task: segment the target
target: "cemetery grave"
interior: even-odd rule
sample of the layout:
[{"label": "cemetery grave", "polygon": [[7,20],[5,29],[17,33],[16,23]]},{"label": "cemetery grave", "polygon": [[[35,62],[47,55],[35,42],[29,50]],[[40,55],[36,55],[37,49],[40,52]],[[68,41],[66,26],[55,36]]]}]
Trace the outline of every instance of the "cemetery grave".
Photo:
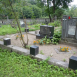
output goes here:
[{"label": "cemetery grave", "polygon": [[[36,44],[36,46],[39,46],[39,52],[41,54],[55,58],[54,58],[69,63],[69,59],[71,56],[77,56],[77,47],[74,46],[68,45],[67,44],[63,44],[63,43],[60,44],[60,43],[58,45],[49,44],[49,45],[43,44],[43,45]],[[68,39],[70,38],[70,39],[72,38],[76,40],[77,38],[76,38],[77,36],[76,36],[76,32],[74,32],[74,30],[72,30],[73,31],[73,34],[70,34],[71,31],[70,31],[70,29],[66,29],[67,27],[64,27],[65,25],[64,25],[65,23],[64,22],[67,22],[67,21],[65,21],[66,19],[63,19],[63,22],[64,24],[63,24],[64,26],[62,27],[62,30],[63,32],[62,32],[62,38],[63,40],[66,39],[66,36]],[[40,35],[45,36],[45,35],[48,35],[47,37],[50,37],[53,36],[53,32],[55,31],[53,29],[55,28],[51,26],[50,28],[49,26],[40,26],[40,28],[42,28],[42,30],[40,29]],[[21,40],[18,38],[17,40],[16,37],[19,37],[19,35],[18,34],[8,35],[8,36],[6,36],[4,38],[7,37],[8,38],[9,37],[11,39],[11,43],[12,45],[16,45],[16,46],[22,47]],[[29,41],[28,45],[32,46],[33,45],[33,42],[35,40],[37,41],[38,39],[36,39],[36,34],[35,34],[35,31],[33,31],[33,34],[31,34],[31,32],[28,32],[28,41]],[[63,48],[63,47],[66,47],[66,48],[68,47],[68,48],[71,48],[71,50],[69,52],[59,52],[59,50],[61,46]],[[26,43],[27,42],[27,40],[26,40],[26,34],[25,33],[23,33],[23,37]],[[66,30],[67,33],[66,34],[64,34],[64,30]],[[46,29],[48,29],[47,31],[49,32],[46,32]],[[75,30],[77,27],[75,27]],[[69,26],[68,28],[70,28]],[[75,24],[75,25],[77,25]],[[67,35],[68,34],[68,36]],[[75,34],[73,35],[73,34]],[[67,17],[68,18],[68,17]],[[70,21],[70,20],[69,21]],[[44,30],[45,30],[45,31]],[[49,31],[48,30],[49,30]],[[49,34],[49,35],[48,34]]]},{"label": "cemetery grave", "polygon": [[[42,45],[36,44],[36,46],[39,46],[39,53],[44,55],[52,57],[59,60],[64,61],[68,63],[69,63],[69,58],[74,55],[75,57],[77,54],[77,47],[72,46],[68,45],[64,44],[66,45],[62,44],[54,45],[53,44],[47,45]],[[17,34],[15,34],[7,36],[7,37],[11,38],[11,44],[17,46],[22,47],[22,46],[21,42],[19,38],[17,40],[16,38]],[[36,40],[36,35],[30,34],[28,34],[28,36],[29,44],[27,45],[32,46],[33,45],[33,41]],[[58,51],[57,50],[61,47],[59,46],[63,47],[67,47],[71,48],[70,52],[62,52],[64,53],[60,52],[58,54]],[[25,43],[26,41],[26,34],[22,34],[24,35]]]}]

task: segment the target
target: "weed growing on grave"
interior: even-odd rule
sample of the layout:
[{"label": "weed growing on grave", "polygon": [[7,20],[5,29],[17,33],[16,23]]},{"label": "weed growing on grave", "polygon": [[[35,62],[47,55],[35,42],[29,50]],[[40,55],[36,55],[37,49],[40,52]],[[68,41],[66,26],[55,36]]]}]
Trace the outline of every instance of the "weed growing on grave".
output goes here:
[{"label": "weed growing on grave", "polygon": [[40,54],[44,55],[43,51],[41,49]]},{"label": "weed growing on grave", "polygon": [[4,76],[9,77],[26,77],[24,76],[29,77],[44,77],[42,76],[47,77],[77,77],[77,70],[75,71],[67,69],[64,69],[64,68],[52,65],[48,65],[47,61],[49,60],[49,56],[46,60],[38,61],[36,60],[38,59],[33,59],[28,56],[20,55],[14,52],[9,52],[8,50],[4,50],[0,48],[0,77],[6,77]]},{"label": "weed growing on grave", "polygon": [[29,49],[30,49],[31,45],[26,45],[26,48]]},{"label": "weed growing on grave", "polygon": [[66,59],[63,59],[64,62],[66,62]]},{"label": "weed growing on grave", "polygon": [[75,55],[76,53],[74,50],[73,54]]},{"label": "weed growing on grave", "polygon": [[60,51],[63,52],[70,52],[68,51],[72,49],[68,47],[61,47],[60,45]]}]

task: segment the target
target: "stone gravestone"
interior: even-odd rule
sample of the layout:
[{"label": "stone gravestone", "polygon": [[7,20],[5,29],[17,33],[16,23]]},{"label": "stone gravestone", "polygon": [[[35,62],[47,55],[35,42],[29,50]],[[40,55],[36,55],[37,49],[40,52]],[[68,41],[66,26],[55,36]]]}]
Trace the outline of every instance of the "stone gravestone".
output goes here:
[{"label": "stone gravestone", "polygon": [[29,32],[29,29],[27,23],[26,24],[25,32]]},{"label": "stone gravestone", "polygon": [[25,27],[25,23],[22,21],[20,21],[20,25],[21,27]]},{"label": "stone gravestone", "polygon": [[69,59],[69,66],[68,67],[74,70],[77,70],[77,57],[75,56],[71,56]]},{"label": "stone gravestone", "polygon": [[36,35],[36,38],[39,39],[44,38],[46,35],[48,39],[49,38],[52,39],[53,38],[54,30],[54,26],[43,25],[41,26],[40,27],[40,31],[38,35]]},{"label": "stone gravestone", "polygon": [[25,27],[25,33],[26,31],[29,32],[28,26],[26,22],[26,27],[25,24],[23,21],[20,21],[20,25],[21,27]]},{"label": "stone gravestone", "polygon": [[62,23],[62,39],[69,38],[77,39],[77,18],[73,18],[69,16],[65,16],[67,15],[63,16]]}]

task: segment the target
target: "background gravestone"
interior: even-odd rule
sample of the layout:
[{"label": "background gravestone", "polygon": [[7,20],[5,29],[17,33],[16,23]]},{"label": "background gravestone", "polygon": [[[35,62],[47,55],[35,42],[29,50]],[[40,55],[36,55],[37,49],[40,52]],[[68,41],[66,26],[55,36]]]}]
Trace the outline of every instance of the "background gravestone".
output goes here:
[{"label": "background gravestone", "polygon": [[29,32],[29,29],[27,24],[27,22],[25,26],[25,23],[22,21],[20,21],[20,25],[21,27],[25,27],[25,33],[26,31]]},{"label": "background gravestone", "polygon": [[26,24],[25,32],[29,32],[29,29],[27,23]]},{"label": "background gravestone", "polygon": [[22,21],[20,21],[20,25],[21,27],[25,27],[25,23]]}]

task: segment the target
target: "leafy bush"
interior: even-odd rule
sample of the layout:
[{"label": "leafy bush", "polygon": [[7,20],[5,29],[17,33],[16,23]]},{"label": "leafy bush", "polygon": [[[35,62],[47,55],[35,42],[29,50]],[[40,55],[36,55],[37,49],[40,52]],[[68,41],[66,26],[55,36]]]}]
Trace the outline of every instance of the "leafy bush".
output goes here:
[{"label": "leafy bush", "polygon": [[55,30],[52,41],[53,44],[58,44],[61,39],[61,28],[61,27],[57,29],[59,30]]},{"label": "leafy bush", "polygon": [[52,26],[57,27],[61,26],[61,21],[57,20],[55,21],[48,24],[48,25]]}]

